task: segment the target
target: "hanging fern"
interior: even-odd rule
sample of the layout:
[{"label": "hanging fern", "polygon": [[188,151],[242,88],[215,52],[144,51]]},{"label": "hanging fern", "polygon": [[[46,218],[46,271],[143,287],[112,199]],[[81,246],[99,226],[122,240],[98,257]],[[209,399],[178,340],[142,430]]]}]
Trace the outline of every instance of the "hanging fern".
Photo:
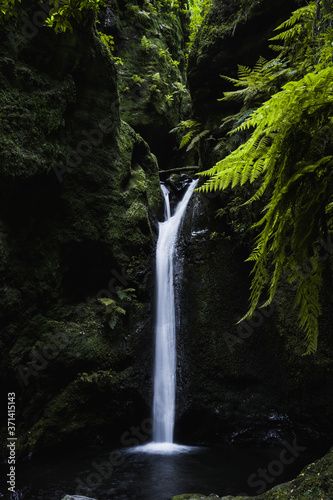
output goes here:
[{"label": "hanging fern", "polygon": [[178,126],[169,131],[172,133],[179,133],[183,134],[181,140],[179,148],[183,148],[183,147],[187,146],[187,151],[190,151],[199,141],[211,131],[205,130],[200,132],[201,124],[195,120],[187,120],[185,121],[181,121]]},{"label": "hanging fern", "polygon": [[[249,139],[210,169],[198,175],[209,178],[200,189],[203,193],[249,183],[256,183],[256,191],[245,204],[251,203],[261,198],[265,192],[269,199],[261,218],[253,227],[260,228],[253,251],[248,260],[253,262],[251,293],[249,310],[243,319],[251,317],[257,308],[262,296],[266,295],[265,307],[271,303],[282,278],[286,276],[289,283],[296,287],[295,304],[299,311],[299,325],[305,335],[308,354],[316,350],[318,334],[318,318],[320,314],[319,294],[321,289],[323,268],[318,259],[316,241],[325,235],[326,225],[326,213],[332,210],[333,134],[333,69],[330,64],[332,53],[332,34],[327,29],[317,47],[316,58],[317,64],[313,67],[313,54],[311,50],[305,60],[297,66],[288,66],[278,58],[270,63],[261,58],[253,69],[239,65],[239,79],[226,78],[243,89],[225,93],[223,100],[240,99],[245,103],[255,91],[269,94],[276,76],[275,69],[282,71],[283,77],[300,74],[300,67],[313,69],[297,80],[286,83],[257,109],[251,110],[251,114],[228,134],[234,134],[246,131],[251,134]],[[302,30],[308,42],[315,21],[316,3],[312,2],[306,7],[295,11],[290,19],[278,27],[288,29],[288,33],[274,38],[288,43]],[[300,272],[306,263],[307,272]],[[246,105],[241,112],[246,112]]]},{"label": "hanging fern", "polygon": [[[316,33],[318,27],[316,26],[318,14],[318,2],[312,0],[309,4],[294,11],[289,19],[279,25],[276,29],[282,31],[270,39],[270,41],[283,43],[283,45],[270,45],[271,48],[280,52],[283,57],[287,56],[292,59],[300,72],[308,71],[310,67],[316,63],[315,59],[318,51],[317,50],[318,37]],[[322,5],[321,0],[319,4]]]},{"label": "hanging fern", "polygon": [[277,40],[290,43],[293,42],[301,36],[305,34],[305,37],[309,39],[311,35],[313,27],[313,23],[316,15],[317,6],[315,1],[311,1],[307,6],[300,8],[293,12],[290,18],[278,26],[275,30],[285,30],[280,33],[274,37],[269,40],[273,41]]},{"label": "hanging fern", "polygon": [[253,69],[250,68],[243,65],[238,65],[238,80],[224,75],[219,75],[223,78],[237,87],[243,87],[243,89],[236,91],[224,92],[224,97],[217,100],[221,101],[234,100],[239,100],[244,102],[244,105],[248,105],[255,98],[262,93],[266,97],[268,97],[278,90],[281,81],[281,77],[291,76],[294,71],[287,67],[287,63],[277,58],[271,61],[267,61],[264,57],[260,57]]}]

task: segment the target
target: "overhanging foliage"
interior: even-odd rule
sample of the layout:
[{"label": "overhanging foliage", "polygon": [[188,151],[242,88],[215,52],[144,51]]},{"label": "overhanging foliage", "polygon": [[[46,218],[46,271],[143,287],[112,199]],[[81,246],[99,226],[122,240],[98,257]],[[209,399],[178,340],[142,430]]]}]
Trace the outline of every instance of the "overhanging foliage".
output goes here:
[{"label": "overhanging foliage", "polygon": [[[224,189],[247,183],[256,183],[256,192],[245,204],[249,204],[259,200],[265,192],[269,199],[262,216],[254,226],[261,229],[249,260],[254,262],[249,311],[245,319],[253,315],[263,294],[267,295],[263,307],[273,300],[279,283],[284,278],[296,288],[295,304],[299,309],[299,323],[306,336],[307,354],[317,350],[318,320],[321,311],[319,297],[323,279],[323,261],[318,244],[318,239],[327,240],[331,214],[327,208],[331,206],[333,154],[333,74],[332,60],[333,48],[332,11],[327,2],[314,1],[294,12],[288,20],[277,28],[284,30],[272,39],[284,44],[275,48],[280,52],[277,58],[271,61],[260,59],[253,70],[239,66],[239,79],[228,79],[243,89],[225,93],[224,99],[241,99],[244,103],[243,113],[245,120],[229,133],[233,134],[248,130],[250,138],[230,154],[208,170],[198,175],[210,177],[200,189],[204,192]],[[261,94],[264,102],[249,115],[245,113],[254,93]],[[275,87],[282,79],[288,80],[280,89]]]}]

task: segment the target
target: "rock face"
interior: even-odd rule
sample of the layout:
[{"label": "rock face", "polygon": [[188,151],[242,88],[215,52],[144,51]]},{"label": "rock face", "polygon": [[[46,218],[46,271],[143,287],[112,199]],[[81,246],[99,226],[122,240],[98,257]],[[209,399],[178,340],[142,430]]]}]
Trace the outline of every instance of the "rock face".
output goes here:
[{"label": "rock face", "polygon": [[283,0],[251,0],[244,2],[240,0],[214,0],[213,7],[207,15],[192,48],[189,59],[188,79],[193,103],[194,116],[206,127],[216,132],[221,122],[221,117],[232,114],[232,104],[216,101],[222,97],[223,91],[229,90],[230,84],[221,79],[219,75],[226,75],[232,77],[237,77],[237,64],[253,66],[260,56],[270,58],[275,54],[268,49],[267,39],[272,37],[274,28],[286,19],[292,11],[297,8],[297,1]]},{"label": "rock face", "polygon": [[[75,442],[98,442],[106,436],[119,447],[123,433],[150,414],[153,336],[154,250],[157,234],[157,219],[163,215],[163,200],[159,186],[158,165],[165,170],[185,163],[169,130],[190,116],[190,101],[186,86],[184,50],[187,18],[161,6],[154,8],[149,2],[113,0],[100,18],[103,31],[114,37],[117,47],[111,59],[101,43],[89,16],[72,33],[57,35],[35,25],[35,3],[26,1],[21,15],[0,29],[1,130],[0,135],[0,306],[2,363],[0,373],[4,388],[17,394],[17,419],[20,423],[18,449],[26,453]],[[179,324],[177,440],[272,444],[297,435],[311,443],[326,437],[331,440],[333,351],[329,311],[322,318],[321,348],[315,357],[302,358],[288,290],[281,288],[273,309],[258,313],[253,323],[235,325],[246,310],[249,285],[249,267],[243,263],[248,250],[238,246],[223,222],[214,217],[225,199],[196,196],[189,207],[178,252],[177,287],[179,302]],[[222,93],[220,73],[235,76],[237,62],[250,65],[262,55],[272,29],[295,7],[294,2],[257,0],[242,2],[216,0],[193,48],[189,63],[189,79],[194,104],[193,115],[217,137],[221,118],[234,110],[215,101]],[[175,177],[170,182],[175,198],[181,196],[187,179]],[[203,166],[207,168],[215,153],[209,145],[202,154]],[[117,73],[114,56],[123,59]],[[23,18],[29,20],[30,32]]]},{"label": "rock face", "polygon": [[[162,1],[153,3],[134,0],[125,4],[120,0],[111,0],[102,19],[104,33],[114,36],[115,44],[115,55],[122,60],[118,67],[120,102],[120,112],[123,119],[127,122],[148,142],[153,153],[158,157],[161,170],[182,165],[183,154],[179,152],[175,135],[168,132],[189,116],[191,109],[191,101],[187,86],[185,55],[185,43],[188,29],[189,19],[184,10],[180,11],[175,3]],[[182,1],[178,2],[185,7]]]},{"label": "rock face", "polygon": [[[2,28],[0,39],[1,99],[2,105],[0,158],[1,224],[0,263],[2,278],[0,292],[2,332],[1,348],[5,361],[1,367],[3,386],[17,394],[17,421],[21,422],[19,447],[27,451],[63,442],[68,438],[85,435],[89,442],[104,427],[114,441],[119,441],[121,430],[149,413],[145,379],[150,377],[151,348],[152,258],[156,236],[156,218],[163,208],[163,199],[159,186],[157,161],[146,142],[127,124],[120,119],[116,70],[93,28],[90,16],[70,34],[55,35],[50,29],[37,28],[30,37],[25,37],[21,16]],[[24,6],[23,17],[35,19],[33,2]]]},{"label": "rock face", "polygon": [[214,201],[198,193],[192,202],[192,210],[188,210],[183,231],[182,243],[178,250],[178,259],[183,262],[182,280],[178,288],[181,304],[179,332],[179,376],[178,439],[185,440],[272,445],[297,436],[305,442],[314,444],[332,437],[328,416],[333,414],[333,406],[329,388],[332,382],[333,345],[330,336],[330,313],[322,317],[320,349],[316,356],[302,357],[302,335],[298,336],[290,291],[282,287],[272,305],[267,308],[259,309],[252,320],[237,323],[247,310],[250,265],[244,263],[247,251],[221,232],[221,220],[215,217]]}]

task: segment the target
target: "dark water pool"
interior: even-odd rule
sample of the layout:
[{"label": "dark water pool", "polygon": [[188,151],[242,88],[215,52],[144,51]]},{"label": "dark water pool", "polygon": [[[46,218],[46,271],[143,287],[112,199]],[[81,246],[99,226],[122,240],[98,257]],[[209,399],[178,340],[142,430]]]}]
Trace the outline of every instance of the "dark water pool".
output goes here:
[{"label": "dark water pool", "polygon": [[49,458],[37,463],[18,466],[16,477],[16,495],[6,496],[6,485],[4,481],[7,465],[2,466],[1,498],[9,498],[13,500],[61,500],[66,493],[89,496],[98,500],[166,500],[177,494],[186,493],[202,493],[208,495],[213,492],[221,496],[231,494],[242,494],[254,495],[259,494],[275,485],[286,481],[297,475],[302,468],[318,456],[303,447],[289,442],[284,448],[262,449],[195,447],[177,447],[167,450],[148,449],[144,447],[120,449],[116,450],[100,449],[90,450],[78,455],[69,450],[67,456]]}]

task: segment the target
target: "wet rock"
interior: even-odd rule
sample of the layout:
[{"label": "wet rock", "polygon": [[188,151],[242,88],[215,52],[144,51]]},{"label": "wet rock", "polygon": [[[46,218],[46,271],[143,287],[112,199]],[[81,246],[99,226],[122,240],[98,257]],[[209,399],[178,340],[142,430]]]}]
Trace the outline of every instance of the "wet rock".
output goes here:
[{"label": "wet rock", "polygon": [[[303,339],[296,335],[297,328],[292,307],[292,298],[288,299],[289,308],[282,306],[282,297],[288,297],[288,290],[280,290],[275,302],[270,308],[258,310],[254,319],[237,324],[247,309],[250,267],[245,263],[246,251],[221,231],[220,220],[215,217],[215,205],[202,194],[195,194],[185,217],[182,236],[177,252],[177,261],[181,270],[176,266],[176,291],[180,301],[178,336],[178,406],[176,431],[177,439],[192,442],[218,442],[236,444],[275,446],[298,436],[298,440],[313,446],[320,443],[324,444],[331,434],[331,426],[327,424],[326,413],[332,414],[332,399],[328,389],[333,372],[323,367],[332,365],[332,341],[326,333],[328,326],[322,329],[322,352],[311,358],[297,355]],[[323,380],[320,386],[312,384],[313,377]],[[292,348],[290,342],[291,336],[294,340]],[[325,411],[317,412],[324,405]]]},{"label": "wet rock", "polygon": [[64,500],[97,500],[90,497],[83,496],[71,495],[66,495],[66,496],[61,499]]},{"label": "wet rock", "polygon": [[[153,8],[136,0],[129,2],[124,6],[122,1],[109,2],[105,17],[101,19],[106,33],[111,35],[115,38],[116,56],[121,58],[123,64],[118,66],[120,105],[120,116],[135,129],[149,144],[152,152],[158,157],[160,169],[167,169],[182,165],[183,152],[178,150],[176,135],[168,133],[191,113],[191,101],[187,89],[185,55],[185,46],[189,20],[187,16],[172,7],[172,3],[156,3]],[[110,25],[110,11],[117,20]]]}]

